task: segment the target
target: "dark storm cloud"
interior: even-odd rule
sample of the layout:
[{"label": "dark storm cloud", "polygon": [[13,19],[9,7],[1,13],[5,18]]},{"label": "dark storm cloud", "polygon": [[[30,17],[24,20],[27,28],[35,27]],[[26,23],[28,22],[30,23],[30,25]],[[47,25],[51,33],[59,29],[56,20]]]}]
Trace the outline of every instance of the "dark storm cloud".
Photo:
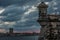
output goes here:
[{"label": "dark storm cloud", "polygon": [[[7,7],[4,12],[1,14],[1,16],[5,16],[6,17],[1,19],[2,21],[4,21],[4,22],[13,22],[14,21],[17,22],[14,26],[13,25],[11,25],[12,28],[14,28],[16,30],[16,29],[19,29],[20,31],[23,30],[23,31],[26,30],[26,31],[32,29],[32,30],[37,30],[37,29],[34,29],[32,28],[33,25],[36,25],[35,19],[33,19],[33,18],[38,17],[36,15],[37,12],[32,12],[30,15],[26,15],[26,16],[24,14],[27,11],[27,9],[25,10],[23,9],[23,7],[17,6],[14,7],[14,6],[11,7],[11,6]],[[20,22],[18,23],[17,21],[21,21],[21,18],[24,17],[24,19],[23,20],[28,19],[27,21],[24,22]],[[3,25],[3,27],[2,28],[8,29],[10,26],[9,25]],[[31,8],[30,6],[29,8]],[[22,28],[24,28],[22,29]],[[25,17],[24,17],[25,16]],[[32,17],[32,18],[31,18]],[[20,29],[19,28],[20,28]]]},{"label": "dark storm cloud", "polygon": [[[19,3],[17,4],[23,5],[25,3],[20,0],[0,0],[0,6],[4,6],[3,7],[10,5],[15,4]],[[21,4],[21,2],[22,2],[22,3]]]},{"label": "dark storm cloud", "polygon": [[[32,31],[40,29],[40,26],[39,23],[37,23],[38,12],[36,11],[33,12],[33,11],[27,14],[24,13],[29,11],[28,10],[31,11],[30,8],[32,8],[31,6],[33,6],[33,5],[37,5],[39,1],[38,0],[0,0],[0,5],[1,7],[5,7],[5,11],[3,13],[0,14],[0,16],[3,16],[4,18],[2,18],[0,20],[2,20],[3,22],[15,22],[17,24],[11,25],[9,24],[9,25],[4,25],[5,24],[1,25],[2,27],[1,28],[5,28],[6,29],[10,28],[10,26],[16,30],[18,31],[27,31],[27,30],[31,30]],[[51,2],[52,0],[45,0],[45,1],[48,1]],[[60,6],[59,6],[60,9]],[[49,11],[50,12],[51,10]],[[28,7],[27,7],[28,6]],[[51,8],[50,8],[51,9]]]},{"label": "dark storm cloud", "polygon": [[53,0],[43,0],[46,2],[51,2]]},{"label": "dark storm cloud", "polygon": [[[48,9],[48,11],[51,15],[51,13],[56,13],[56,15],[58,11],[60,15],[60,7],[59,3],[60,5],[60,0],[53,0],[49,3],[50,5]],[[51,10],[52,10],[52,11],[51,12]]]},{"label": "dark storm cloud", "polygon": [[13,4],[17,4],[21,6],[23,5],[30,4],[30,5],[36,3],[38,1],[34,0],[0,0],[0,6],[5,7]]},{"label": "dark storm cloud", "polygon": [[25,11],[22,7],[18,6],[14,6],[10,7],[7,7],[5,11],[1,14],[0,13],[1,16],[5,16],[6,17],[1,19],[1,20],[6,21],[17,21],[21,19],[21,17],[26,10]]},{"label": "dark storm cloud", "polygon": [[[5,7],[13,4],[17,4],[21,6],[28,4],[30,5],[34,4],[33,5],[37,3],[39,1],[37,0],[0,0],[0,6]],[[53,0],[44,0],[47,2],[48,1],[49,2]]]},{"label": "dark storm cloud", "polygon": [[[10,0],[12,1],[6,0],[0,0],[1,4],[0,2],[0,6],[4,6],[2,7],[7,6],[7,8],[5,8],[6,10],[0,15],[2,16],[6,16],[6,17],[1,19],[4,21],[16,21],[20,19],[22,15],[26,10],[27,9],[23,10],[22,5],[26,5],[24,4],[29,5],[27,4],[33,5],[31,4],[36,3],[36,0],[35,1],[35,2],[32,0],[28,1],[30,0]],[[19,9],[18,6],[22,7]],[[12,7],[8,7],[10,6],[12,5]],[[18,2],[19,5],[17,5]],[[17,8],[16,9],[16,7],[17,7]]]}]

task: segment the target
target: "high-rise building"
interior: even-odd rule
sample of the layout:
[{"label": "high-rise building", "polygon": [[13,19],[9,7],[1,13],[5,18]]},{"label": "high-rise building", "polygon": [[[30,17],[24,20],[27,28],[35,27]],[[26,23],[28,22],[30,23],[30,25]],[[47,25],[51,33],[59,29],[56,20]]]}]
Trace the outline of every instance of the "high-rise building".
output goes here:
[{"label": "high-rise building", "polygon": [[13,28],[9,28],[9,33],[12,34],[13,32]]},{"label": "high-rise building", "polygon": [[37,21],[41,26],[41,27],[40,33],[39,40],[60,40],[60,37],[59,39],[60,35],[59,32],[60,34],[60,15],[52,14],[47,14],[47,11],[48,5],[47,5],[43,2],[40,3],[42,4],[39,4],[37,8],[38,8],[39,12],[39,17]]}]

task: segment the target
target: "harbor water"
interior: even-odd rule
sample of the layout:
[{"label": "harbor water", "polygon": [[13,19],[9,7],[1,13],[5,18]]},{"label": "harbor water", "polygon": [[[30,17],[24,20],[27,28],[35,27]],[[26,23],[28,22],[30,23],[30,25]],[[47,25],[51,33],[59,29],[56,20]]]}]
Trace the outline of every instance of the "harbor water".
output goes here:
[{"label": "harbor water", "polygon": [[38,40],[38,36],[21,36],[19,37],[0,37],[0,40]]}]

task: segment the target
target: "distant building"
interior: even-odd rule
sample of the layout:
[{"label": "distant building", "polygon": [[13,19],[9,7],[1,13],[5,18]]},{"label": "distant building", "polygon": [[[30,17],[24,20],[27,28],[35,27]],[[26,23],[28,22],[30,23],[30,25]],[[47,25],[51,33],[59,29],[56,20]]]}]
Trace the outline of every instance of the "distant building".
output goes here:
[{"label": "distant building", "polygon": [[47,6],[44,2],[40,2],[42,3],[38,5],[40,6],[37,7],[39,11],[39,17],[37,21],[41,26],[41,28],[39,40],[60,40],[60,37],[59,39],[60,35],[60,15],[53,14],[55,15],[51,14],[47,14],[47,12],[48,4]]},{"label": "distant building", "polygon": [[9,33],[12,34],[13,32],[13,28],[9,28]]}]

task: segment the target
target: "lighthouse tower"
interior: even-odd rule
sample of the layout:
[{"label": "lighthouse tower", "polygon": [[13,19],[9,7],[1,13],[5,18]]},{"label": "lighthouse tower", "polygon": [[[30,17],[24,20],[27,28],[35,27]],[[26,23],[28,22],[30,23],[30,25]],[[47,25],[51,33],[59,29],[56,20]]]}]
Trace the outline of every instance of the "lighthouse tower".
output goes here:
[{"label": "lighthouse tower", "polygon": [[47,18],[47,11],[48,5],[47,5],[43,2],[42,2],[38,5],[37,9],[38,8],[39,13],[39,17],[37,21],[41,26],[40,35],[39,40],[44,40],[45,38],[45,34],[47,22],[48,21]]}]

